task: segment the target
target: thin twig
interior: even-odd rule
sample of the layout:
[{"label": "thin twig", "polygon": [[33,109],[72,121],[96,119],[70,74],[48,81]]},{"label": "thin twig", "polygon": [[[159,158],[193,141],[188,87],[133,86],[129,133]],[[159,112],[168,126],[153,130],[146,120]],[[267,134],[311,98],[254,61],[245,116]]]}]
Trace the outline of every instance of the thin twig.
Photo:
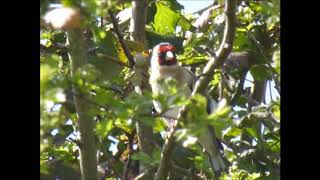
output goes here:
[{"label": "thin twig", "polygon": [[248,79],[245,79],[245,81],[247,81],[251,83],[255,83],[254,82]]},{"label": "thin twig", "polygon": [[69,49],[63,44],[61,43],[54,43],[50,46],[48,47],[44,46],[46,45],[40,44],[40,50],[44,51],[57,50],[65,50]]},{"label": "thin twig", "polygon": [[101,16],[100,19],[100,27],[103,28],[103,16]]},{"label": "thin twig", "polygon": [[[156,113],[151,115],[153,116],[151,117],[158,117],[170,119],[177,120],[177,118],[175,117],[164,115],[164,113]],[[162,111],[165,112],[167,111]]]},{"label": "thin twig", "polygon": [[196,62],[188,64],[184,64],[183,66],[191,66],[192,67],[206,64],[208,61],[207,60],[203,60],[205,61]]},{"label": "thin twig", "polygon": [[66,138],[66,141],[73,143],[74,143],[79,147],[83,146],[82,145],[80,141],[81,140],[69,138]]},{"label": "thin twig", "polygon": [[118,26],[118,22],[116,18],[113,13],[112,13],[110,9],[108,12],[110,16],[112,24],[113,24],[114,31],[116,34],[122,48],[128,60],[130,65],[128,66],[131,68],[133,68],[135,64],[133,56],[132,56],[130,51],[127,45],[124,40],[123,36],[120,31]]},{"label": "thin twig", "polygon": [[[196,58],[201,57],[203,57],[203,59],[207,59],[201,55],[202,56],[192,56],[184,58],[179,59],[179,62],[183,62],[183,61]],[[207,61],[206,60],[206,62],[207,62]]]},{"label": "thin twig", "polygon": [[269,146],[269,150],[270,149],[274,146],[280,142],[280,140],[276,140],[274,143]]},{"label": "thin twig", "polygon": [[123,175],[123,179],[126,180],[128,179],[129,168],[131,164],[132,160],[131,157],[134,150],[132,144],[133,146],[133,141],[136,133],[135,129],[128,137],[129,141],[128,144],[128,148],[129,150],[126,164],[124,170]]},{"label": "thin twig", "polygon": [[221,78],[219,84],[220,87],[219,92],[219,99],[221,100],[223,97],[223,89],[225,84],[223,78],[224,80],[223,73],[221,73]]}]

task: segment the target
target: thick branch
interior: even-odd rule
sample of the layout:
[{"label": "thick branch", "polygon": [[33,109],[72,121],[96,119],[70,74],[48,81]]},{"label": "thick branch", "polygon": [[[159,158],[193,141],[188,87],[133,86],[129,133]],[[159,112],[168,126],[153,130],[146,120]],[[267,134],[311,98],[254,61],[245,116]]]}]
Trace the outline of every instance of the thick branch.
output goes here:
[{"label": "thick branch", "polygon": [[[267,84],[267,80],[258,80],[254,79],[254,83],[253,88],[251,95],[252,99],[258,102],[259,104],[265,101],[265,93]],[[250,107],[254,106],[254,104],[249,103],[249,107]]]},{"label": "thick branch", "polygon": [[145,44],[146,40],[146,33],[145,29],[147,13],[147,5],[148,5],[146,0],[133,0],[132,3],[132,18],[131,18],[129,30],[131,34],[131,39],[140,43]]},{"label": "thick branch", "polygon": [[[130,23],[130,30],[131,35],[130,39],[145,45],[146,34],[145,33],[145,29],[147,14],[147,0],[132,0],[132,17]],[[139,149],[143,152],[147,154],[151,155],[154,147],[153,142],[154,142],[153,133],[153,127],[149,126],[138,120],[136,124],[138,139]],[[137,93],[143,95],[144,88],[148,87],[148,77],[143,75],[148,74],[148,69],[139,66],[135,66],[134,68],[136,79],[136,81],[132,83],[135,84],[135,88]],[[144,171],[143,176],[136,177],[138,179],[146,179],[148,180],[153,178],[153,168],[150,164],[146,164],[141,162],[140,167],[140,173]]]},{"label": "thick branch", "polygon": [[[174,135],[177,125],[177,123],[173,125],[173,128],[171,128],[167,135],[165,142],[162,148],[160,163],[159,165],[155,179],[156,180],[163,180],[167,179],[167,177],[170,171],[171,167],[171,155],[174,148],[175,139]],[[178,119],[180,119],[179,117]]]},{"label": "thick branch", "polygon": [[119,41],[121,46],[124,51],[125,54],[128,59],[130,68],[133,68],[134,64],[135,64],[133,56],[132,56],[128,47],[124,40],[123,35],[122,35],[118,26],[118,24],[117,20],[112,12],[109,10],[108,12],[110,16],[112,24],[113,24],[113,27]]},{"label": "thick branch", "polygon": [[201,15],[196,20],[193,24],[193,26],[197,27],[199,29],[197,30],[203,31],[203,30],[208,28],[205,27],[208,27],[210,21],[211,23],[212,19],[211,17],[213,12],[216,10],[224,7],[224,5],[215,5],[217,6],[212,5],[208,7],[206,7],[208,8],[203,11],[202,11]]},{"label": "thick branch", "polygon": [[225,9],[226,18],[226,22],[223,39],[222,43],[216,54],[217,56],[216,58],[212,57],[210,59],[203,71],[203,74],[207,74],[207,76],[202,76],[197,82],[194,90],[192,94],[199,93],[203,94],[205,91],[210,80],[214,73],[214,70],[222,65],[224,61],[232,50],[233,41],[235,34],[235,23],[236,21],[235,16],[236,4],[230,0],[226,0]]},{"label": "thick branch", "polygon": [[[235,23],[236,1],[232,0],[226,0],[225,7],[226,18],[226,22],[223,39],[222,43],[216,54],[217,56],[216,58],[212,57],[207,64],[204,69],[203,74],[206,74],[206,76],[201,76],[198,80],[194,89],[191,97],[199,93],[204,94],[207,87],[214,73],[214,70],[222,65],[224,61],[232,50],[233,41],[235,34]],[[170,158],[171,153],[174,145],[174,139],[175,139],[173,135],[176,127],[173,127],[170,132],[169,136],[166,140],[164,145],[162,149],[161,156],[160,164],[155,179],[160,180],[166,179],[168,175],[171,163],[167,162]],[[188,107],[184,105],[180,110],[178,115],[177,122],[181,120],[186,115]]]},{"label": "thick branch", "polygon": [[[88,103],[83,99],[77,96],[73,96],[74,101],[77,114],[79,119],[78,121],[80,137],[81,146],[79,148],[80,156],[81,180],[89,180],[96,179],[97,175],[96,149],[94,134],[94,121],[92,116],[90,115]],[[87,54],[85,42],[83,36],[81,29],[75,29],[67,32],[67,38],[69,46],[69,58],[71,62],[71,76],[74,77],[81,69],[83,67],[87,64]],[[79,94],[84,97],[90,97],[89,92],[85,92],[79,87],[73,84],[73,94]]]}]

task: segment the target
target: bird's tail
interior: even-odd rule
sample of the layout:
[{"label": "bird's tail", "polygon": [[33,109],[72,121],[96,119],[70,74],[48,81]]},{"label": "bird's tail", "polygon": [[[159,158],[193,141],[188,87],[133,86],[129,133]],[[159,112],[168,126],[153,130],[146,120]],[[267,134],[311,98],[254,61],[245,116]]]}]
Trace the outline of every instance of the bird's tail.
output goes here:
[{"label": "bird's tail", "polygon": [[217,144],[217,139],[216,139],[213,127],[211,127],[209,126],[206,132],[202,133],[198,138],[198,140],[201,146],[204,148],[208,155],[210,159],[210,161],[212,168],[215,173],[215,175],[220,174],[221,171],[225,170],[225,164],[222,158],[222,156],[220,150],[218,142]]},{"label": "bird's tail", "polygon": [[216,177],[219,177],[221,173],[221,172],[225,170],[225,165],[221,155],[220,154],[219,152],[218,154],[214,156],[210,155],[209,154],[210,158],[211,165],[214,171]]}]

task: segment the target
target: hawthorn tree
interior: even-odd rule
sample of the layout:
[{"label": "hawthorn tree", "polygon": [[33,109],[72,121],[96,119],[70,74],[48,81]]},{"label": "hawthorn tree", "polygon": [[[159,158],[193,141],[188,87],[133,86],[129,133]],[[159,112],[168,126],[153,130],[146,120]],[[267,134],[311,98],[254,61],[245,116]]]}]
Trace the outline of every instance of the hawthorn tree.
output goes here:
[{"label": "hawthorn tree", "polygon": [[[280,0],[221,0],[213,1],[211,5],[197,12],[187,14],[183,12],[184,7],[175,0],[127,0],[111,1],[85,0],[81,1],[69,0],[41,0],[40,57],[41,64],[40,85],[41,104],[40,155],[41,179],[157,179],[200,179],[215,179],[207,156],[199,145],[189,137],[194,133],[190,129],[198,127],[196,131],[202,132],[202,125],[214,125],[218,137],[224,146],[223,153],[227,168],[219,179],[280,179],[280,97],[275,95],[280,93],[280,25],[279,12]],[[152,113],[152,95],[148,80],[149,50],[161,42],[169,42],[177,47],[177,61],[200,77],[190,99],[180,98],[177,92],[176,104],[184,104],[178,120],[178,126],[171,129],[166,128],[161,120],[161,114]],[[204,88],[209,88],[210,96],[216,100],[227,99],[227,104],[215,113],[207,116],[204,111],[205,99],[200,95]],[[55,12],[50,10],[56,6],[65,7]],[[136,61],[137,56],[143,56],[145,61]],[[169,87],[168,91],[175,93],[177,89]],[[166,97],[160,97],[158,101],[165,101]],[[248,80],[249,73],[253,80]]]}]

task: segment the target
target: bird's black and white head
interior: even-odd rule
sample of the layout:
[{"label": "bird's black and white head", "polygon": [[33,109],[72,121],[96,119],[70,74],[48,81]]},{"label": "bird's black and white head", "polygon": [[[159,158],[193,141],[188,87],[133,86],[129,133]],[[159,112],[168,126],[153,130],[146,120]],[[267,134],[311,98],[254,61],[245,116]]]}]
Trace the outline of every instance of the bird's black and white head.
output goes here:
[{"label": "bird's black and white head", "polygon": [[175,52],[175,48],[172,44],[168,43],[160,43],[154,47],[152,51],[151,66],[154,68],[164,67],[175,66],[177,65],[177,61]]}]

